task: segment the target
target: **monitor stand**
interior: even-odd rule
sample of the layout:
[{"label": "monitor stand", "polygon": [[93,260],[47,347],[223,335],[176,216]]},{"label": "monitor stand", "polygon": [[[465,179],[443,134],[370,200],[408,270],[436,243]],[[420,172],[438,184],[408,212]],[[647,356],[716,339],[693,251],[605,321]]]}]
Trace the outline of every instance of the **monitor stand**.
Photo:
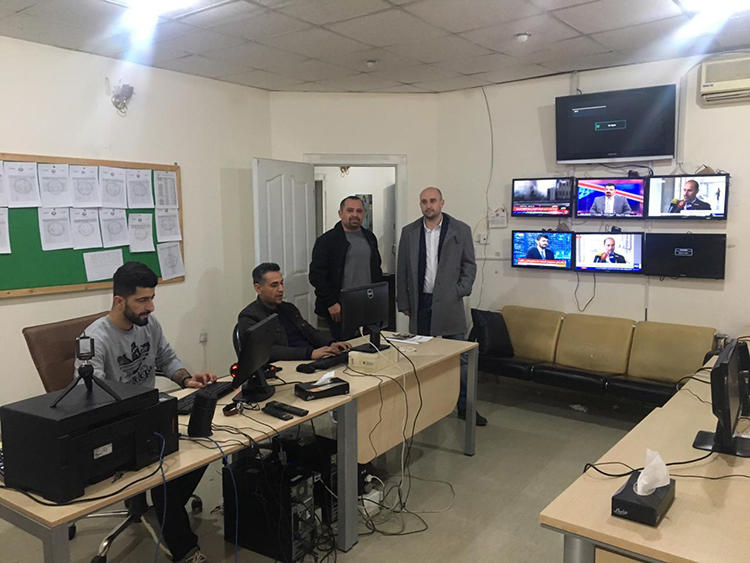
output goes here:
[{"label": "monitor stand", "polygon": [[241,390],[232,400],[236,402],[251,403],[259,403],[271,397],[275,392],[275,387],[267,383],[264,376],[260,375],[259,371],[252,375],[251,378],[242,385]]},{"label": "monitor stand", "polygon": [[730,443],[722,443],[722,440],[716,440],[716,432],[703,431],[699,431],[696,436],[693,443],[693,448],[731,455],[739,457],[750,457],[750,439],[739,436],[732,437]]},{"label": "monitor stand", "polygon": [[391,347],[386,344],[381,344],[380,329],[375,326],[370,326],[368,329],[370,333],[370,342],[351,348],[349,351],[369,353],[377,353]]}]

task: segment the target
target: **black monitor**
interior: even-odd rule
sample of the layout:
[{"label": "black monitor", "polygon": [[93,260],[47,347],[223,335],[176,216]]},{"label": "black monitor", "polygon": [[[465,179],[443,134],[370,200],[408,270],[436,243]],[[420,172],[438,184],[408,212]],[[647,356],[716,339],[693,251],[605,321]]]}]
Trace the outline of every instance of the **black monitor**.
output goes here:
[{"label": "black monitor", "polygon": [[370,343],[353,348],[352,351],[375,352],[389,348],[389,346],[380,344],[380,327],[388,324],[389,316],[389,294],[387,282],[379,282],[374,284],[343,289],[340,294],[342,322],[342,334],[345,339],[353,338],[358,334],[361,327],[366,328],[370,334]]},{"label": "black monitor", "polygon": [[554,178],[542,178],[514,179],[512,186],[512,216],[550,216],[567,217],[571,215],[571,208],[573,179],[569,177],[556,177]]},{"label": "black monitor", "polygon": [[660,233],[647,233],[644,246],[644,274],[668,277],[684,277],[718,279],[725,279],[726,234]]},{"label": "black monitor", "polygon": [[750,366],[750,358],[746,342],[731,340],[721,352],[711,372],[710,378],[712,410],[717,419],[716,432],[699,431],[693,443],[694,448],[743,457],[750,457],[750,439],[734,435],[736,425],[742,413],[744,404],[747,400],[746,393],[746,383]]},{"label": "black monitor", "polygon": [[711,175],[683,175],[651,176],[648,181],[648,217],[663,219],[714,219],[723,220],[727,218],[729,174],[715,174]]},{"label": "black monitor", "polygon": [[249,403],[256,403],[270,398],[275,393],[275,388],[266,382],[264,366],[269,362],[271,349],[280,328],[278,314],[273,314],[268,317],[246,329],[240,336],[241,348],[237,365],[236,375],[234,375],[233,386],[238,387],[242,384],[242,390],[235,396],[233,400]]},{"label": "black monitor", "polygon": [[642,273],[642,249],[643,233],[583,233],[575,232],[575,269],[581,271],[631,273]]}]

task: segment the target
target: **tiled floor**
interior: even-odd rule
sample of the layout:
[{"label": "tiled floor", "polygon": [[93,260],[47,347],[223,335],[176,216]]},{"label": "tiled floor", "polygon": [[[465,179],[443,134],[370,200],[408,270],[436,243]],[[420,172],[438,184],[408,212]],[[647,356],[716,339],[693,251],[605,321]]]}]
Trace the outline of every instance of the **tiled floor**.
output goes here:
[{"label": "tiled floor", "polygon": [[[377,562],[444,562],[562,561],[562,536],[539,527],[538,512],[579,475],[585,462],[595,460],[615,443],[647,413],[647,409],[631,404],[618,404],[564,390],[483,376],[479,385],[480,411],[489,419],[489,426],[477,429],[477,455],[470,457],[462,455],[463,424],[452,415],[416,436],[411,457],[411,491],[406,508],[419,513],[430,528],[423,532],[400,536],[362,535],[358,544],[348,553],[337,553],[338,561]],[[204,511],[194,521],[194,528],[201,539],[201,547],[212,562],[234,562],[233,546],[223,541],[223,517],[214,511],[221,503],[221,468],[219,462],[210,466],[197,491],[204,501]],[[4,563],[42,561],[41,544],[31,536],[4,522],[0,522],[0,560]],[[155,555],[153,540],[140,528],[122,534],[110,553],[109,563],[170,560],[163,554]],[[90,561],[100,540],[115,523],[110,519],[79,521],[77,537],[71,542],[74,563]],[[393,482],[399,476],[400,450],[393,450],[376,461],[377,473]],[[403,522],[399,514],[378,525],[382,530],[397,532]],[[270,561],[262,556],[240,549],[238,562]],[[421,525],[415,516],[403,515],[404,531],[417,530]],[[330,420],[317,421],[317,431],[330,429]],[[456,492],[453,497],[448,481]]]}]

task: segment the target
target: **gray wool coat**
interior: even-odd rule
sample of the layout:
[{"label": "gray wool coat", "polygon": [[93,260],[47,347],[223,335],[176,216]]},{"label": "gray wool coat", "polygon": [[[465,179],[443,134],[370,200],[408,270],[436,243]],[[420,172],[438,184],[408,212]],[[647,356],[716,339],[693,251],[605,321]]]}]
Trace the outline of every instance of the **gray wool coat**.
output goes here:
[{"label": "gray wool coat", "polygon": [[[458,334],[466,334],[467,329],[463,298],[471,294],[476,274],[476,266],[473,241],[470,226],[449,215],[446,235],[440,252],[433,296],[431,327],[431,335],[438,336]],[[397,274],[397,304],[400,311],[408,309],[410,313],[409,332],[417,333],[417,311],[422,280],[419,280],[419,248],[423,218],[420,218],[402,228],[398,251]]]}]

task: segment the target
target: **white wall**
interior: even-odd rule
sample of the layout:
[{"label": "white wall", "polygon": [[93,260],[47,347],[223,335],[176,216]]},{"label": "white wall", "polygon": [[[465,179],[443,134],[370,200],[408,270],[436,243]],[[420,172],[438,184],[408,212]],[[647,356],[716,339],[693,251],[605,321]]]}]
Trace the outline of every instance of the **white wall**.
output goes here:
[{"label": "white wall", "polygon": [[395,273],[395,257],[392,251],[395,236],[394,227],[395,220],[394,211],[389,200],[394,194],[396,176],[394,167],[374,167],[351,166],[347,174],[342,176],[338,167],[324,167],[315,167],[316,178],[323,175],[324,221],[324,230],[330,229],[339,221],[338,212],[341,200],[345,197],[355,194],[372,194],[372,231],[378,239],[383,271],[389,273]]},{"label": "white wall", "polygon": [[[190,369],[199,370],[204,366],[204,352],[197,340],[201,329],[209,331],[205,355],[207,367],[223,375],[227,371],[232,353],[230,334],[237,312],[252,298],[248,280],[253,261],[250,157],[270,155],[269,94],[258,90],[0,37],[0,67],[5,78],[0,93],[0,152],[79,157],[160,163],[178,163],[182,169],[183,213],[186,281],[157,288],[156,313],[175,349]],[[4,365],[0,395],[0,404],[39,393],[43,390],[20,331],[24,327],[106,310],[111,304],[111,291],[100,290],[39,297],[0,299],[0,355]],[[105,76],[116,84],[121,79],[136,88],[127,117],[119,117],[105,94]]]}]

